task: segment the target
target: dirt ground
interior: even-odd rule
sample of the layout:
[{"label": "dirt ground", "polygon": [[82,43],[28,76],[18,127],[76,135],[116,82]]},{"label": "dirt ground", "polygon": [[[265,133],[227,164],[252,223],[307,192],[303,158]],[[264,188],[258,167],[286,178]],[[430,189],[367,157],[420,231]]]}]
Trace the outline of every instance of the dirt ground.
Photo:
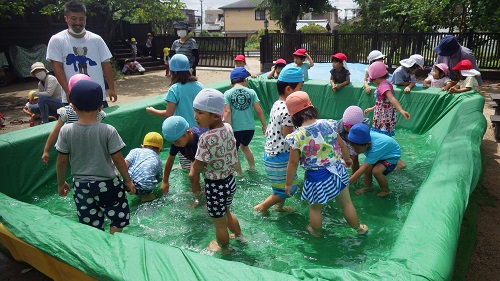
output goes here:
[{"label": "dirt ground", "polygon": [[[498,280],[500,273],[497,257],[500,252],[500,224],[498,224],[500,213],[498,202],[500,195],[500,157],[499,146],[495,139],[489,116],[495,113],[491,106],[492,102],[488,93],[500,93],[500,78],[496,81],[485,81],[485,85],[481,88],[480,93],[486,100],[483,112],[488,122],[487,130],[484,136],[481,149],[483,157],[484,171],[482,180],[479,185],[473,200],[478,204],[477,238],[466,278],[470,281],[483,280]],[[130,76],[115,82],[115,86],[119,101],[110,104],[110,106],[123,104],[158,95],[162,95],[167,92],[170,81],[163,71],[152,71],[144,75]],[[27,100],[27,91],[37,88],[34,80],[29,82],[12,84],[4,87],[0,87],[0,110],[6,118],[5,126],[0,130],[1,134],[29,127],[29,116],[22,114],[22,108]],[[0,280],[51,280],[27,264],[13,261],[0,252]],[[229,79],[229,69],[199,68],[198,73],[199,82],[207,84]],[[251,72],[257,74],[260,68],[258,58],[248,58],[247,62],[251,68]]]}]

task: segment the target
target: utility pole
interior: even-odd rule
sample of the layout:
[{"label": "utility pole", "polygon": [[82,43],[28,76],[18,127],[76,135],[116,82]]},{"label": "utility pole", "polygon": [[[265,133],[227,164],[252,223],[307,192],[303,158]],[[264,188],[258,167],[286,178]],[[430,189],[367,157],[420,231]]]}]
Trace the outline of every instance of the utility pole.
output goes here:
[{"label": "utility pole", "polygon": [[200,16],[201,14],[200,21],[201,21],[200,24],[200,37],[203,30],[203,0],[200,0],[201,9]]}]

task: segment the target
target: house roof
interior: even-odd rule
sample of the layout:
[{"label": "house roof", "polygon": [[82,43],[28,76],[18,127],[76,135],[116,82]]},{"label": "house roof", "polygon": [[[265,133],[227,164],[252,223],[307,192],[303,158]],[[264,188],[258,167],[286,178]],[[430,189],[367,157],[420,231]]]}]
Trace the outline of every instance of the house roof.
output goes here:
[{"label": "house roof", "polygon": [[258,7],[262,2],[262,0],[240,0],[224,6],[217,8],[222,10],[229,9],[254,9]]}]

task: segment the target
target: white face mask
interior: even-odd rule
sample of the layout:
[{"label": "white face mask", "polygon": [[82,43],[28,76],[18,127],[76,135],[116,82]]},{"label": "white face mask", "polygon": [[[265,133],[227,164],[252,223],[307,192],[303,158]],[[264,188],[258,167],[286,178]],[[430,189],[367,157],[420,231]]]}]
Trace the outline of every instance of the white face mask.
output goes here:
[{"label": "white face mask", "polygon": [[73,31],[71,27],[68,28],[69,33],[70,33],[77,36],[84,34],[86,31],[85,27],[84,29],[83,27],[82,31],[77,33],[78,32]]},{"label": "white face mask", "polygon": [[187,30],[178,30],[177,33],[178,36],[182,38],[185,37],[186,37],[187,33]]},{"label": "white face mask", "polygon": [[45,80],[46,76],[46,73],[42,71],[40,72],[38,72],[35,74],[36,78],[37,78],[42,81]]}]

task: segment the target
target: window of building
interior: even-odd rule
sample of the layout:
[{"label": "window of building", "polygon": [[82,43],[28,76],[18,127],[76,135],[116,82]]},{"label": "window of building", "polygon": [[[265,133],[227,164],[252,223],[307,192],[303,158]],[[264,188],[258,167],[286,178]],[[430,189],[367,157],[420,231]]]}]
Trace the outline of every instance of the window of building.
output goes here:
[{"label": "window of building", "polygon": [[265,10],[255,10],[255,20],[265,20]]}]

